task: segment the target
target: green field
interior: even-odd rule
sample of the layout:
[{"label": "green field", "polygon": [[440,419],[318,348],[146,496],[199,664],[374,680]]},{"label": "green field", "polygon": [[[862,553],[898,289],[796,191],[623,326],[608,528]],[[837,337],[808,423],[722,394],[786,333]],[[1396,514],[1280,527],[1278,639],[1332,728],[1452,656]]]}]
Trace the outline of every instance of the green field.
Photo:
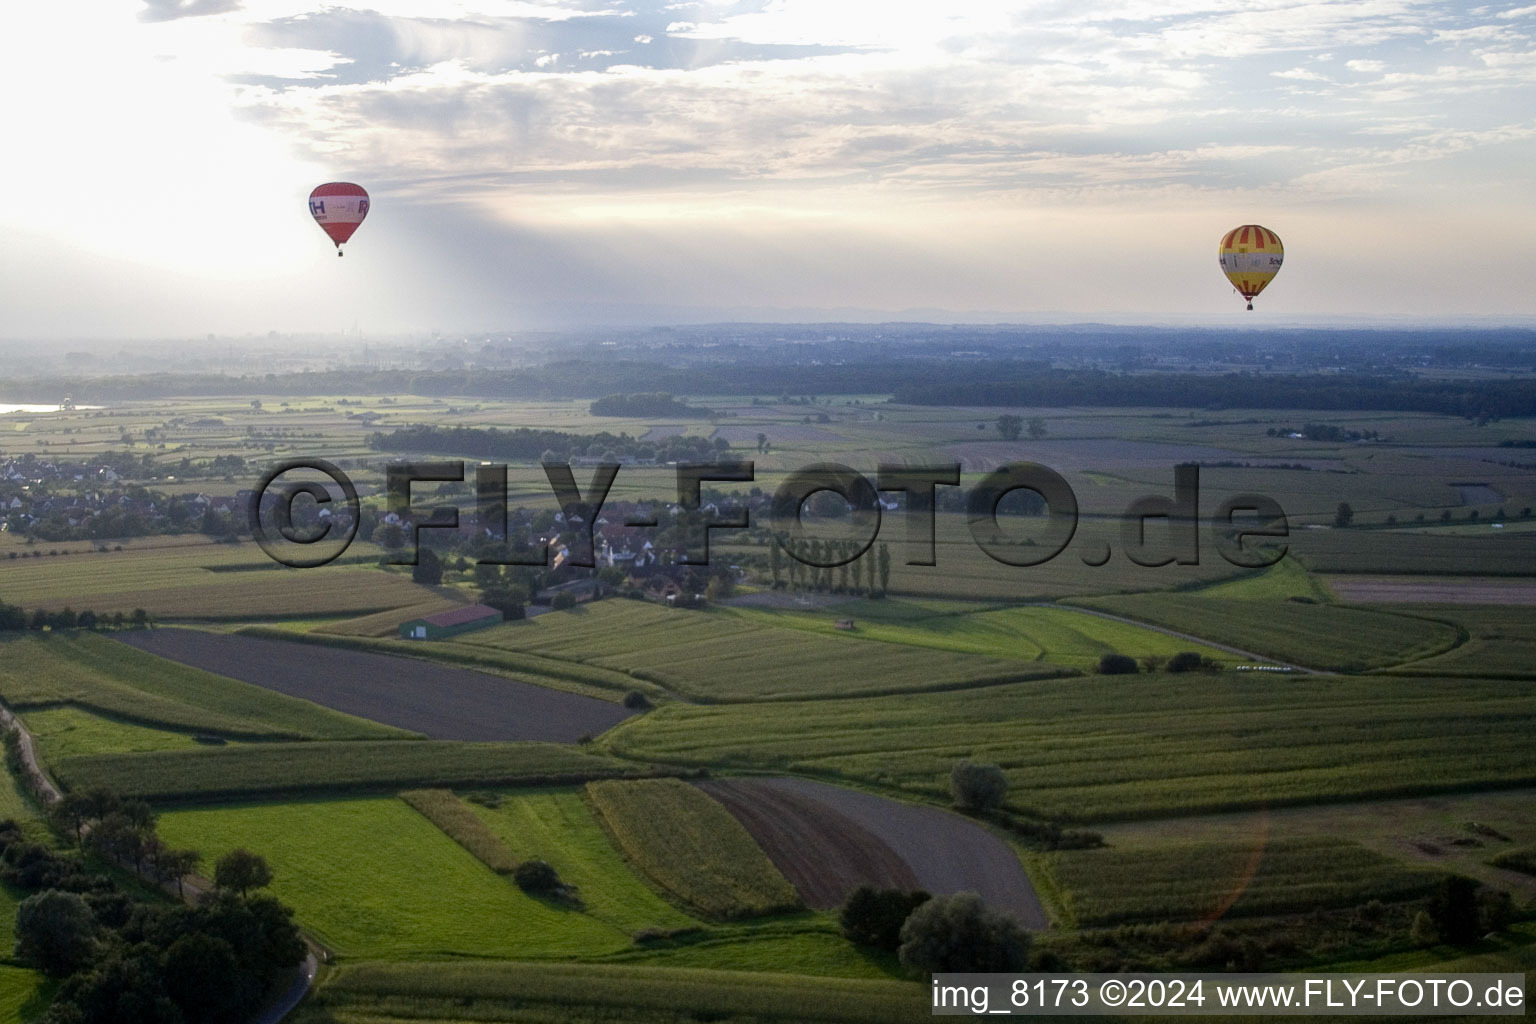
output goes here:
[{"label": "green field", "polygon": [[1341,909],[1374,900],[1397,902],[1426,896],[1443,874],[1410,868],[1346,840],[1323,837],[1267,839],[1259,834],[1250,842],[1165,843],[1161,845],[1118,845],[1108,849],[1063,852],[1049,855],[1050,869],[1071,918],[1080,927],[1097,927],[1138,922],[1213,920],[1220,917],[1263,916],[1304,913],[1314,909]]},{"label": "green field", "polygon": [[491,808],[471,803],[467,806],[519,860],[543,859],[555,867],[563,882],[575,886],[585,913],[629,934],[648,928],[670,930],[696,927],[701,923],[673,906],[637,877],[616,848],[578,789],[551,789],[502,793],[497,807]]},{"label": "green field", "polygon": [[401,730],[345,714],[271,690],[219,676],[152,655],[104,636],[79,631],[41,636],[31,635],[0,640],[0,696],[15,709],[68,703],[122,719],[175,729],[257,738],[322,739],[374,739],[412,735]]},{"label": "green field", "polygon": [[56,983],[48,981],[34,970],[8,965],[0,965],[0,1024],[19,1024],[36,1019],[47,1006],[52,991]]},{"label": "green field", "polygon": [[954,761],[970,758],[1002,765],[1010,781],[1007,805],[1020,812],[1058,820],[1090,821],[1175,815],[1274,804],[1340,800],[1536,782],[1536,749],[1528,741],[1536,716],[1536,684],[1521,681],[1441,680],[1379,677],[1267,676],[1232,673],[1066,678],[946,693],[754,706],[667,706],[619,726],[608,739],[615,751],[665,762],[796,772],[861,781],[948,800],[947,778]]},{"label": "green field", "polygon": [[[724,1021],[733,1024],[802,1021],[813,1011],[815,1020],[847,1024],[895,1024],[931,1020],[923,987],[907,982],[812,978],[764,973],[581,965],[467,964],[359,964],[340,968],[300,1012],[298,1024],[386,1024],[407,1020],[515,1022],[609,1022],[613,1024],[680,1024],[684,1021]],[[466,1018],[466,1007],[473,1007],[473,1018]]]},{"label": "green field", "polygon": [[619,950],[631,944],[629,934],[586,915],[526,896],[509,880],[493,873],[419,814],[394,797],[318,800],[168,811],[160,816],[159,833],[174,846],[199,849],[208,863],[237,846],[259,851],[274,867],[273,894],[295,909],[300,924],[346,957],[427,958],[466,956],[513,958],[573,958]]},{"label": "green field", "polygon": [[545,743],[467,743],[452,741],[357,741],[349,742],[265,743],[192,750],[175,750],[133,754],[108,754],[65,758],[50,767],[68,788],[110,787],[126,795],[156,800],[216,800],[316,791],[397,790],[401,788],[546,784],[646,773],[644,766],[565,745]]},{"label": "green field", "polygon": [[1536,679],[1536,607],[1451,604],[1404,604],[1390,606],[1391,610],[1450,623],[1466,632],[1466,642],[1443,654],[1398,667],[1391,671],[1419,675],[1492,677]]},{"label": "green field", "polygon": [[668,893],[707,918],[724,919],[763,915],[800,907],[798,895],[739,822],[723,806],[696,788],[674,778],[636,781],[604,781],[588,783],[587,793],[609,832],[632,864]]},{"label": "green field", "polygon": [[1459,631],[1447,624],[1373,610],[1286,601],[1228,600],[1199,595],[1150,594],[1084,599],[1079,602],[1085,606],[1214,640],[1313,669],[1356,672],[1394,665],[1447,651],[1460,641]]},{"label": "green field", "polygon": [[[277,566],[251,541],[235,544],[213,543],[197,534],[174,538],[147,538],[126,543],[123,551],[98,552],[85,542],[40,545],[40,550],[71,551],[69,555],[36,558],[0,559],[0,591],[7,601],[29,608],[92,610],[99,615],[142,608],[157,619],[225,621],[316,616],[357,616],[423,604],[438,597],[432,590],[412,583],[409,576],[360,565],[333,565],[324,569],[324,586],[298,585],[294,572]],[[348,550],[348,558],[376,556],[383,550],[361,542]]]},{"label": "green field", "polygon": [[736,609],[736,613],[751,620],[828,635],[846,635],[834,625],[837,620],[851,618],[855,624],[850,636],[882,642],[1058,665],[1083,671],[1094,671],[1103,654],[1118,653],[1140,658],[1192,651],[1217,661],[1235,660],[1229,652],[1172,636],[1167,633],[1058,606],[1031,606],[1010,608],[942,607],[929,611],[923,603],[903,599],[850,601],[818,614],[796,611]]},{"label": "green field", "polygon": [[37,740],[39,753],[45,764],[52,764],[64,758],[86,755],[129,753],[196,748],[200,746],[191,733],[158,729],[123,721],[73,706],[35,708],[20,715],[24,724]]},{"label": "green field", "polygon": [[953,688],[1020,679],[1042,674],[1040,669],[1004,660],[923,648],[910,648],[843,637],[807,635],[805,631],[767,626],[737,615],[670,609],[642,602],[613,600],[465,635],[461,645],[510,649],[545,657],[569,658],[652,681],[688,699],[710,702],[776,700]]}]

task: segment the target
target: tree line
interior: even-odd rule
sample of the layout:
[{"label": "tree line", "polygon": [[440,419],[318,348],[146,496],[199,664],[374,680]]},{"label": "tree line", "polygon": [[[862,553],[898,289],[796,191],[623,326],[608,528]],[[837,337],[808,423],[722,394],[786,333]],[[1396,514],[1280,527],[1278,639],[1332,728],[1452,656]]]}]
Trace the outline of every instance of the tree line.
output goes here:
[{"label": "tree line", "polygon": [[0,632],[13,632],[73,629],[97,630],[101,629],[146,628],[152,619],[144,609],[138,608],[126,615],[121,611],[99,614],[89,609],[77,613],[68,607],[52,612],[39,608],[28,615],[23,607],[0,601]]},{"label": "tree line", "polygon": [[723,440],[677,435],[651,442],[636,439],[626,433],[616,434],[605,431],[594,434],[577,434],[547,429],[519,428],[504,430],[496,428],[439,427],[428,425],[402,427],[390,433],[374,432],[367,443],[375,450],[390,452],[452,453],[486,460],[564,462],[580,457],[601,458],[606,461],[623,456],[662,461],[709,461],[729,445]]},{"label": "tree line", "polygon": [[714,411],[705,407],[689,405],[666,392],[644,392],[640,393],[618,393],[607,395],[591,403],[589,409],[590,415],[599,416],[649,418],[673,417],[684,418],[709,418],[716,415]]},{"label": "tree line", "polygon": [[34,840],[14,821],[0,822],[0,880],[30,893],[17,907],[15,957],[59,982],[52,1003],[39,1024],[107,1024],[130,1020],[140,1024],[202,1024],[247,1020],[306,954],[290,909],[271,897],[251,892],[268,884],[272,875],[263,858],[244,850],[230,851],[215,864],[215,887],[195,904],[151,902],[120,885],[106,866],[126,866],[153,883],[176,881],[195,870],[201,858],[196,851],[171,849],[155,834],[155,814],[147,804],[104,790],[67,794],[48,815],[56,830],[74,840],[75,850],[60,852]]}]

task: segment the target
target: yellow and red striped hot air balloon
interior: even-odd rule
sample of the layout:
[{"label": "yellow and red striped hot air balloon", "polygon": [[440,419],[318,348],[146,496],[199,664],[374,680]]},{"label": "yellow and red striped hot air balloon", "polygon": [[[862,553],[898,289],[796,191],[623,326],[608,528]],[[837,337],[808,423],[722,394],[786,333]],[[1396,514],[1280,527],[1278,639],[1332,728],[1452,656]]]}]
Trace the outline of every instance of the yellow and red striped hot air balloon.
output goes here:
[{"label": "yellow and red striped hot air balloon", "polygon": [[1222,270],[1234,288],[1248,301],[1247,310],[1253,310],[1252,299],[1265,289],[1281,268],[1284,254],[1281,240],[1273,231],[1258,225],[1249,224],[1235,228],[1223,236],[1219,244],[1219,262]]}]

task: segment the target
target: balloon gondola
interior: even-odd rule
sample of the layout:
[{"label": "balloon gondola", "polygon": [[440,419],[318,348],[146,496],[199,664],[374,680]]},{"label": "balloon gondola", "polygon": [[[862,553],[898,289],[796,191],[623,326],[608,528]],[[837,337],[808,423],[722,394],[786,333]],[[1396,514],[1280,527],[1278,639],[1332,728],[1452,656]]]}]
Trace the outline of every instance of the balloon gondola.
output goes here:
[{"label": "balloon gondola", "polygon": [[367,215],[370,204],[368,193],[358,185],[347,182],[333,182],[319,185],[309,195],[309,205],[310,213],[336,246],[338,257],[344,255],[341,246],[349,240]]},{"label": "balloon gondola", "polygon": [[1274,232],[1262,226],[1249,224],[1235,228],[1222,237],[1218,249],[1219,263],[1223,272],[1231,284],[1247,302],[1247,310],[1253,310],[1252,300],[1273,280],[1283,264],[1284,251],[1280,239]]}]

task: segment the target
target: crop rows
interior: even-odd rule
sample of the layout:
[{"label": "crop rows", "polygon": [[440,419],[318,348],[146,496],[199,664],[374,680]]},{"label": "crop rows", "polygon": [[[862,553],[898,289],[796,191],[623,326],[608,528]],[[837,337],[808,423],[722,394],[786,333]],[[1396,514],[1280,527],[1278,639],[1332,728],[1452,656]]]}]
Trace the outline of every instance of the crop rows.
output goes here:
[{"label": "crop rows", "polygon": [[1100,927],[1127,923],[1212,919],[1223,916],[1264,916],[1349,907],[1370,901],[1397,902],[1426,896],[1442,876],[1438,873],[1410,868],[1341,838],[1317,837],[1268,840],[1256,835],[1253,843],[1212,843],[1077,851],[1053,854],[1051,870],[1064,893],[1068,909],[1080,927]]},{"label": "crop rows", "polygon": [[475,1020],[497,1022],[610,1022],[614,1024],[674,1024],[681,1020],[717,1020],[743,1024],[806,1020],[809,1013],[829,1024],[897,1024],[931,1020],[921,987],[906,982],[815,978],[766,973],[602,965],[487,963],[430,964],[359,964],[343,966],[316,994],[298,1019],[299,1024],[350,1024],[397,1019],[444,1021],[463,1019],[464,1005],[473,1005]]},{"label": "crop rows", "polygon": [[349,742],[266,743],[197,750],[71,757],[52,765],[54,772],[71,790],[107,786],[127,795],[156,800],[209,800],[330,790],[382,790],[414,787],[483,786],[556,784],[647,773],[639,766],[555,743],[464,743],[452,741],[355,741]]},{"label": "crop rows", "polygon": [[610,601],[588,607],[579,615],[542,617],[529,623],[467,637],[463,647],[515,646],[517,650],[580,660],[614,672],[627,672],[699,701],[755,701],[880,693],[972,686],[1051,674],[1056,670],[966,654],[812,634],[803,631],[763,625],[738,616],[665,609],[636,602]]},{"label": "crop rows", "polygon": [[1313,668],[1355,672],[1378,668],[1446,651],[1461,639],[1456,629],[1443,623],[1359,608],[1289,602],[1233,601],[1189,595],[1153,594],[1083,599],[1083,605],[1144,621]]},{"label": "crop rows", "polygon": [[422,789],[402,792],[399,797],[420,813],[482,863],[499,874],[509,874],[517,868],[518,860],[494,832],[449,789]]},{"label": "crop rows", "polygon": [[589,782],[587,793],[617,842],[631,862],[651,880],[706,917],[721,919],[759,915],[797,908],[800,902],[792,886],[779,872],[747,832],[723,806],[694,787],[675,779]]},{"label": "crop rows", "polygon": [[1279,677],[1226,673],[1218,675],[1148,675],[1051,680],[974,690],[841,701],[710,707],[668,705],[619,727],[610,742],[621,753],[663,762],[796,771],[881,784],[947,800],[947,776],[954,762],[965,757],[1000,764],[1010,780],[1007,805],[1020,812],[1058,820],[1109,820],[1442,791],[1474,786],[1536,782],[1536,749],[1528,740],[1536,721],[1536,684],[1516,681],[1446,681],[1389,677]]}]

